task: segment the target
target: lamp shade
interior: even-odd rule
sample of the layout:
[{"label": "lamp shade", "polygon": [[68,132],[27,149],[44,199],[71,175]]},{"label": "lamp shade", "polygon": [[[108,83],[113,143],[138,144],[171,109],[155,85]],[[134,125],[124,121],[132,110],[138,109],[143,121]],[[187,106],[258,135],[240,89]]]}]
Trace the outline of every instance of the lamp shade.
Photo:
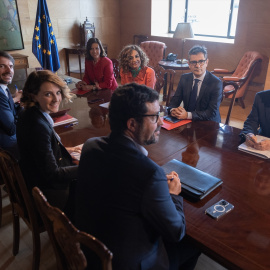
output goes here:
[{"label": "lamp shade", "polygon": [[178,23],[176,29],[174,33],[173,38],[184,39],[189,38],[193,38],[194,36],[193,31],[191,25],[191,23]]}]

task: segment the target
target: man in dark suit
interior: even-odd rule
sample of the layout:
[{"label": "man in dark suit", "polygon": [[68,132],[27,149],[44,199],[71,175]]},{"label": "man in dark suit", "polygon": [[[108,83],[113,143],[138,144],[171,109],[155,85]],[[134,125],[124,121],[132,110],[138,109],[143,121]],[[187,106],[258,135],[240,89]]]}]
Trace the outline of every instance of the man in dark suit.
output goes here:
[{"label": "man in dark suit", "polygon": [[178,195],[181,190],[181,184],[177,174],[173,172],[166,176],[162,168],[147,157],[147,150],[142,146],[158,142],[160,129],[163,122],[159,115],[158,93],[146,86],[133,83],[118,88],[114,92],[110,103],[109,114],[111,133],[108,137],[94,138],[89,139],[84,145],[79,166],[79,172],[76,200],[76,214],[77,220],[76,224],[78,228],[93,235],[103,242],[113,253],[113,269],[156,269],[194,269],[199,254],[185,238],[185,219],[183,209],[183,198]]},{"label": "man in dark suit", "polygon": [[[197,45],[190,49],[189,54],[189,66],[191,73],[184,74],[182,75],[175,94],[171,100],[168,110],[171,115],[179,119],[191,119],[195,121],[205,121],[210,120],[220,122],[221,120],[219,108],[222,98],[222,84],[221,80],[206,70],[209,61],[207,57],[207,51],[205,47]],[[179,105],[183,102],[183,107]]]},{"label": "man in dark suit", "polygon": [[0,51],[0,147],[12,153],[14,157],[18,158],[17,142],[16,137],[16,124],[18,115],[21,109],[19,104],[17,103],[20,99],[23,91],[16,91],[15,97],[13,99],[8,88],[7,87],[12,81],[14,73],[14,61],[13,57],[4,51]]},{"label": "man in dark suit", "polygon": [[261,150],[270,150],[270,140],[265,140],[257,143],[256,134],[270,138],[270,90],[265,90],[267,91],[262,91],[257,93],[253,104],[252,109],[245,122],[244,121],[244,126],[242,131],[240,134],[242,141],[246,141],[248,145],[256,149]]}]

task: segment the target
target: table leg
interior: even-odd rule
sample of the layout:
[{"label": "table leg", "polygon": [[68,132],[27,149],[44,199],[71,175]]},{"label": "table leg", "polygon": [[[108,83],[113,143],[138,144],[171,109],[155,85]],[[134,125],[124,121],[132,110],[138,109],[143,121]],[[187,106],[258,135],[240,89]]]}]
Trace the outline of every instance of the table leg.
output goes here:
[{"label": "table leg", "polygon": [[82,80],[82,76],[81,63],[81,56],[82,55],[78,54],[79,63],[80,77],[81,81]]},{"label": "table leg", "polygon": [[69,59],[69,53],[67,49],[65,49],[66,56],[67,70],[68,76],[70,76],[70,72]]},{"label": "table leg", "polygon": [[165,73],[164,76],[164,80],[163,95],[163,101],[166,101],[167,99],[167,73]]}]

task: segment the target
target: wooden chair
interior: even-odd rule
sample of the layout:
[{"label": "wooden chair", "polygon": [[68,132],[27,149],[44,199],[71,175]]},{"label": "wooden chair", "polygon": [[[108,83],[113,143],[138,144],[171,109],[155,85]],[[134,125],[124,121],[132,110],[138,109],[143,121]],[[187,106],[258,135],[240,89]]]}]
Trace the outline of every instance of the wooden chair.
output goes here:
[{"label": "wooden chair", "polygon": [[144,52],[145,52],[149,59],[149,66],[153,67],[157,66],[159,61],[165,58],[165,52],[167,47],[165,43],[157,41],[146,41],[140,43],[140,46]]},{"label": "wooden chair", "polygon": [[79,231],[70,221],[64,213],[60,209],[53,207],[48,203],[46,198],[40,190],[35,186],[32,191],[33,196],[48,233],[52,243],[56,256],[58,269],[64,270],[68,269],[81,270],[86,268],[88,263],[91,270],[91,264],[86,259],[83,252],[80,247],[81,243],[96,254],[101,260],[103,270],[112,270],[112,254],[108,248],[104,244],[94,237],[84,232]]},{"label": "wooden chair", "polygon": [[22,175],[17,161],[6,151],[0,149],[0,174],[6,186],[7,190],[10,200],[12,208],[13,222],[13,256],[17,255],[19,250],[20,233],[20,229],[19,218],[21,217],[27,225],[32,232],[33,242],[33,254],[32,269],[35,270],[39,269],[40,259],[40,233],[46,230],[45,229],[39,217],[32,199],[29,193]]},{"label": "wooden chair", "polygon": [[[233,84],[225,84],[223,90],[225,98],[233,98],[234,90],[236,91],[235,99],[239,100],[240,104],[243,109],[245,108],[244,99],[246,95],[247,91],[248,85],[253,76],[255,71],[259,65],[262,61],[263,57],[259,52],[253,51],[249,51],[244,54],[235,70],[230,72],[226,69],[222,69],[216,68],[212,73],[216,75],[226,75],[220,78],[226,81],[234,81],[239,88],[235,90]],[[229,77],[228,74],[232,74]]]},{"label": "wooden chair", "polygon": [[113,71],[115,79],[118,79],[120,77],[119,62],[117,59],[112,58],[111,60],[113,64]]},{"label": "wooden chair", "polygon": [[[154,68],[156,79],[155,90],[160,94],[162,87],[165,93],[167,93],[167,87],[168,89],[168,93],[167,95],[163,95],[163,100],[166,101],[166,106],[168,106],[172,95],[174,94],[173,91],[174,81],[175,71],[171,69],[165,69],[162,67],[158,65],[154,67]],[[165,87],[166,89],[165,91],[164,89]]]}]

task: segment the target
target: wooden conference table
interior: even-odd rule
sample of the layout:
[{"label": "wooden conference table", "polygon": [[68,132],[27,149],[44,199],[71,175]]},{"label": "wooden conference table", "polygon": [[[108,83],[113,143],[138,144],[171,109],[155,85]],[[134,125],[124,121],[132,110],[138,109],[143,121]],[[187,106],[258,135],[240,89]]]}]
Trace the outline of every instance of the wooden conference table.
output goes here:
[{"label": "wooden conference table", "polygon": [[[223,184],[201,201],[194,203],[185,200],[184,204],[187,227],[187,233],[195,242],[201,248],[202,252],[229,269],[270,269],[270,176],[264,181],[255,179],[256,175],[260,175],[260,170],[270,166],[270,162],[252,155],[246,154],[237,150],[239,142],[239,129],[209,121],[191,123],[170,131],[162,128],[159,143],[145,147],[149,152],[149,157],[161,166],[173,158],[184,162],[223,180]],[[111,93],[108,89],[95,93],[87,94],[74,100],[73,104],[65,105],[71,108],[69,114],[79,119],[79,124],[69,128],[57,127],[56,131],[60,134],[64,146],[73,146],[84,142],[90,137],[106,135],[110,132],[108,118],[107,109],[100,107],[98,103],[92,104],[87,102],[97,98],[104,99],[104,103],[110,100]],[[222,199],[224,199],[234,205],[235,209],[217,221],[205,214],[205,209]]]}]

